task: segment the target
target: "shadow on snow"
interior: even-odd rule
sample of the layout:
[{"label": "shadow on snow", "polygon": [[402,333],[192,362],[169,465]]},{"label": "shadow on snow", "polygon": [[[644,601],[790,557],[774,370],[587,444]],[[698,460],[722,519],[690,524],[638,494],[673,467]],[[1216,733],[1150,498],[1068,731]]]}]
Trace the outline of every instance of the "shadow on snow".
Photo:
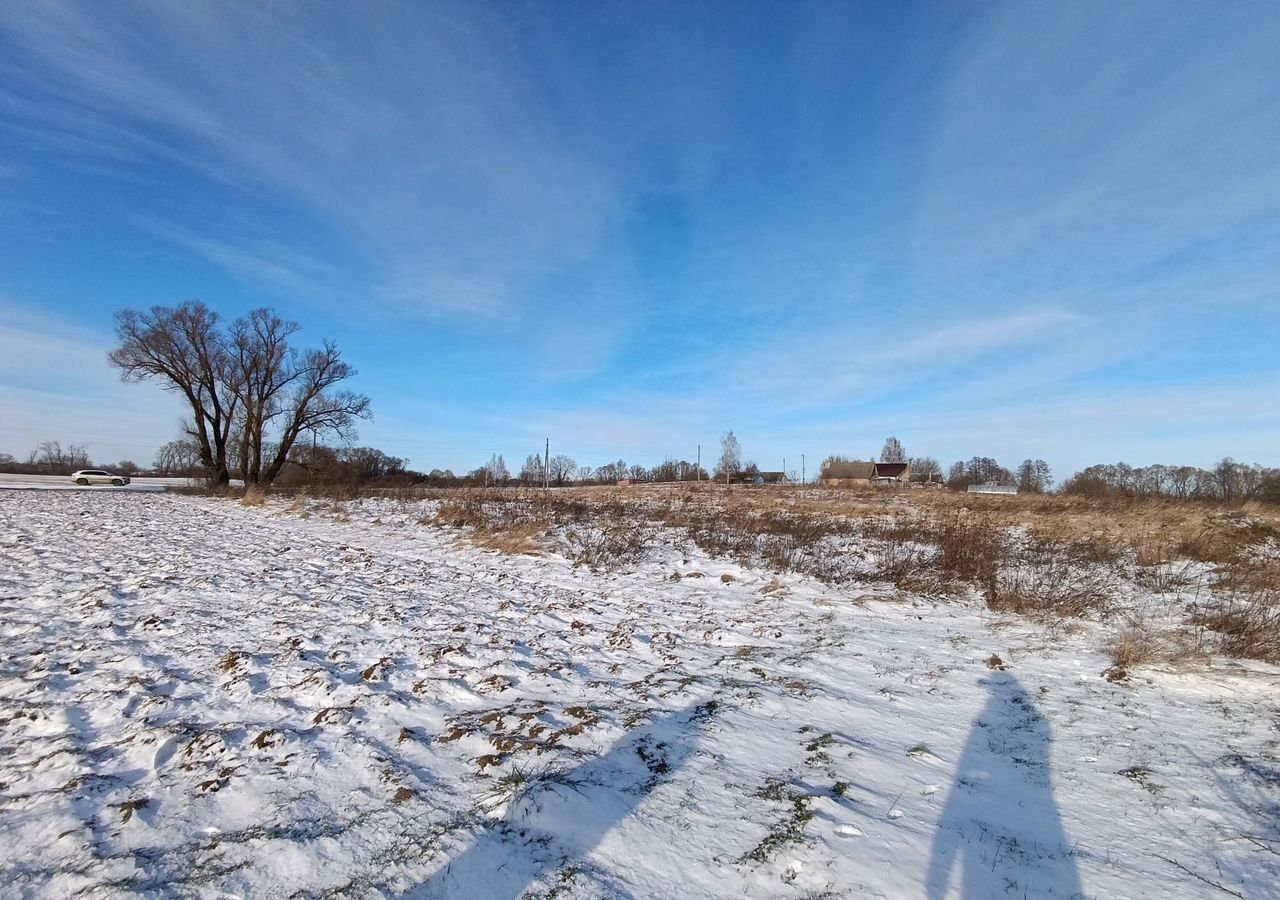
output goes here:
[{"label": "shadow on snow", "polygon": [[947,897],[954,868],[960,869],[957,897],[971,900],[1003,896],[1069,898],[1084,897],[1074,850],[1066,834],[1053,791],[1050,755],[1052,739],[1049,725],[1016,677],[995,673],[985,681],[990,699],[973,724],[955,775],[955,781],[940,818],[926,879],[926,895],[931,900]]},{"label": "shadow on snow", "polygon": [[602,755],[593,757],[570,769],[526,770],[517,785],[510,782],[514,768],[499,773],[494,779],[493,803],[506,800],[506,812],[482,832],[474,844],[408,895],[417,898],[482,898],[486,900],[514,900],[533,890],[552,891],[559,879],[569,880],[580,874],[587,875],[604,896],[629,898],[629,891],[584,860],[596,846],[657,787],[689,761],[696,743],[698,725],[714,711],[714,702],[659,714],[628,733]]}]

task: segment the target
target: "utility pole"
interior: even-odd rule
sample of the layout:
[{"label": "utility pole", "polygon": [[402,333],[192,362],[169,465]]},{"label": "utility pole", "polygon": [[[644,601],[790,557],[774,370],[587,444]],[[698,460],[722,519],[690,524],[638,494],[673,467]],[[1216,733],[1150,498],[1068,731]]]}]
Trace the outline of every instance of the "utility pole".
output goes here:
[{"label": "utility pole", "polygon": [[806,455],[802,454],[802,484],[806,483],[805,460],[805,456]]},{"label": "utility pole", "polygon": [[544,491],[548,490],[549,484],[549,436],[546,440],[544,452]]}]

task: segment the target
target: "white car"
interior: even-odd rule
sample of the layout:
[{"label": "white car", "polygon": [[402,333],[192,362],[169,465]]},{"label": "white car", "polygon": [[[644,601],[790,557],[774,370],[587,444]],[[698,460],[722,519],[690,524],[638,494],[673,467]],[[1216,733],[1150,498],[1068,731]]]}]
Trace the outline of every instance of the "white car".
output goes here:
[{"label": "white car", "polygon": [[130,477],[117,475],[101,470],[78,470],[71,475],[72,480],[76,485],[86,486],[92,484],[109,484],[117,486],[122,486],[130,483]]}]

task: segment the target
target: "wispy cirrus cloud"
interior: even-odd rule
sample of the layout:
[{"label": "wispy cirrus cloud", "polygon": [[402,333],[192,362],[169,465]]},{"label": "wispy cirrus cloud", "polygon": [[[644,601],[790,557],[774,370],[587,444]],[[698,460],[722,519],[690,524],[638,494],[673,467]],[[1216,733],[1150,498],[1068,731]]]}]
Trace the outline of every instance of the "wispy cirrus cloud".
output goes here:
[{"label": "wispy cirrus cloud", "polygon": [[[3,28],[19,50],[4,71],[40,100],[30,115],[64,135],[87,135],[145,153],[159,145],[199,166],[215,165],[250,191],[265,189],[302,204],[365,249],[375,264],[375,288],[389,304],[423,312],[510,313],[527,285],[589,252],[617,209],[610,175],[541,122],[541,103],[516,62],[490,41],[459,27],[482,12],[477,9],[382,6],[374,16],[349,17],[306,4],[148,6],[143,15],[121,16],[111,8],[56,2],[12,9]],[[215,232],[186,243],[241,274],[252,266],[274,281],[282,275],[234,250]],[[496,13],[487,24],[501,29]]]},{"label": "wispy cirrus cloud", "polygon": [[752,347],[727,349],[712,361],[705,372],[716,396],[732,398],[745,405],[768,403],[771,409],[797,411],[858,405],[917,387],[932,393],[944,388],[955,376],[945,374],[980,359],[996,369],[1020,360],[1025,351],[1053,342],[1073,344],[1090,323],[1086,317],[1061,309],[1033,309],[1005,315],[977,316],[940,326],[927,319],[913,320],[904,312],[886,308],[859,320],[763,338]]},{"label": "wispy cirrus cloud", "polygon": [[[1279,26],[1268,3],[1240,3],[1229,16],[1212,9],[1154,3],[1085,4],[1016,4],[988,7],[970,22],[946,63],[936,112],[923,137],[925,150],[913,184],[909,244],[918,284],[945,283],[950,291],[980,291],[997,304],[1032,287],[1074,293],[1074,304],[1115,314],[1114,291],[1126,291],[1133,302],[1135,284],[1174,275],[1181,260],[1205,267],[1250,251],[1262,231],[1275,248],[1274,218],[1280,210],[1280,185],[1273,175],[1280,160],[1280,67],[1273,49]],[[1253,266],[1219,266],[1218,289],[1230,290],[1236,278],[1252,278]],[[1182,300],[1214,302],[1215,291],[1201,291]],[[1143,305],[1165,301],[1154,290]]]},{"label": "wispy cirrus cloud", "polygon": [[144,228],[158,237],[214,263],[236,278],[252,284],[266,284],[315,297],[337,278],[338,273],[333,265],[298,248],[267,238],[250,241],[242,236],[238,241],[218,240],[206,235],[193,232],[180,225],[139,214],[135,220]]}]

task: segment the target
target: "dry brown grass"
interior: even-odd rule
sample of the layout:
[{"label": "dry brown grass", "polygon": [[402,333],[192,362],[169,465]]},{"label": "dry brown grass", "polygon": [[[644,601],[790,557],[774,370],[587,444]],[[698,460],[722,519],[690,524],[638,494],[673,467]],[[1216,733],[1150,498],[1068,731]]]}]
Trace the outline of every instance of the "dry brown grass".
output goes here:
[{"label": "dry brown grass", "polygon": [[543,539],[545,535],[545,527],[532,522],[524,522],[507,527],[488,529],[480,529],[473,536],[474,544],[483,549],[493,550],[509,555],[537,555],[543,552]]},{"label": "dry brown grass", "polygon": [[1112,661],[1112,669],[1108,670],[1108,678],[1112,680],[1121,680],[1126,677],[1129,669],[1167,659],[1169,649],[1164,639],[1144,620],[1135,620],[1116,635],[1105,648]]},{"label": "dry brown grass", "polygon": [[[1196,647],[1263,658],[1279,658],[1276,585],[1280,580],[1276,565],[1259,566],[1256,559],[1273,557],[1280,532],[1280,515],[1274,507],[1256,506],[1233,510],[1174,500],[1038,496],[993,497],[945,492],[717,487],[705,484],[575,488],[549,491],[444,491],[435,524],[473,529],[476,542],[507,552],[528,552],[545,535],[577,563],[608,569],[639,561],[664,528],[683,534],[709,555],[776,572],[800,572],[831,583],[883,580],[908,593],[944,597],[976,592],[992,609],[1047,619],[1107,616],[1114,611],[1117,597],[1134,586],[1159,593],[1179,592],[1195,581],[1199,605],[1191,623],[1214,640],[1197,639]],[[1129,665],[1139,665],[1143,646],[1172,642],[1180,636],[1168,633],[1155,642],[1140,628],[1124,635],[1112,652]],[[1212,589],[1208,600],[1197,592]]]},{"label": "dry brown grass", "polygon": [[435,516],[435,524],[455,528],[471,528],[470,540],[476,546],[510,555],[536,555],[543,551],[543,540],[546,534],[546,526],[529,513],[510,503],[495,502],[484,494],[469,492],[442,502]]},{"label": "dry brown grass", "polygon": [[1243,559],[1219,568],[1215,599],[1191,616],[1192,624],[1200,625],[1214,633],[1220,650],[1229,655],[1280,663],[1280,560],[1269,559]]},{"label": "dry brown grass", "polygon": [[268,492],[265,487],[258,485],[251,485],[245,489],[240,501],[242,505],[250,507],[257,507],[262,506],[268,496]]}]

